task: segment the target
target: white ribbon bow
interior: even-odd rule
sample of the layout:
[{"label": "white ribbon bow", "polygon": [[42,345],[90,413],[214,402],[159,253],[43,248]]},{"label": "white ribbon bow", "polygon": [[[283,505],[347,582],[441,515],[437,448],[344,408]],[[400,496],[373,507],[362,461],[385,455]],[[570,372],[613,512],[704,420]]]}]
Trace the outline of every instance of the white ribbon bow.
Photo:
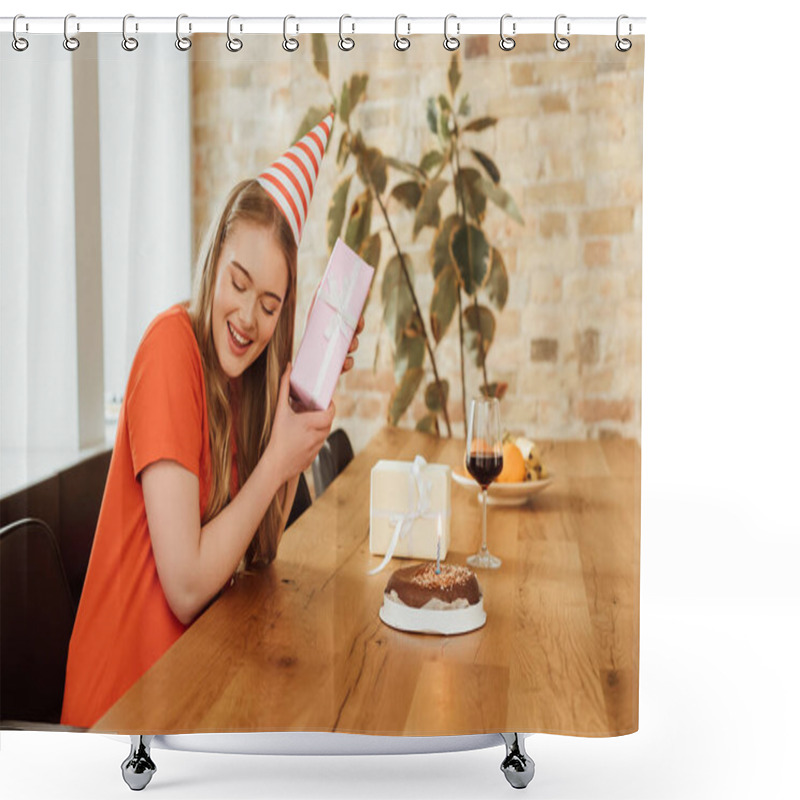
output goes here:
[{"label": "white ribbon bow", "polygon": [[327,375],[336,348],[336,344],[339,334],[346,339],[351,340],[358,322],[349,311],[352,297],[356,283],[355,279],[350,281],[346,287],[342,285],[342,281],[329,274],[317,298],[328,304],[336,313],[329,321],[324,332],[325,338],[328,342],[318,374],[313,392],[314,396],[318,396]]},{"label": "white ribbon bow", "polygon": [[[409,490],[409,511],[402,513],[390,513],[388,522],[395,527],[384,557],[379,566],[371,570],[367,574],[372,575],[376,574],[384,568],[392,557],[401,537],[405,538],[409,535],[416,519],[435,519],[441,516],[442,512],[430,512],[430,496],[432,488],[432,480],[423,480],[422,469],[428,464],[422,456],[416,455],[409,476],[408,486]],[[381,512],[373,512],[373,516],[379,516]],[[416,493],[416,505],[414,499]]]}]

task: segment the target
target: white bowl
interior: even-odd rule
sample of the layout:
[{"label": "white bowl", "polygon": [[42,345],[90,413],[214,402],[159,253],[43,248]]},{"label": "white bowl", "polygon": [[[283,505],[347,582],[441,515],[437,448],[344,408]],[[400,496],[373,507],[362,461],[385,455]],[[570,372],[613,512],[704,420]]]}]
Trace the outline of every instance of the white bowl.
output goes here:
[{"label": "white bowl", "polygon": [[[488,490],[488,501],[490,505],[515,506],[524,504],[535,494],[545,489],[553,482],[555,476],[551,475],[542,480],[507,483],[492,482]],[[454,481],[464,488],[475,491],[480,496],[481,490],[479,484],[470,476],[466,476],[453,469],[452,476]]]}]

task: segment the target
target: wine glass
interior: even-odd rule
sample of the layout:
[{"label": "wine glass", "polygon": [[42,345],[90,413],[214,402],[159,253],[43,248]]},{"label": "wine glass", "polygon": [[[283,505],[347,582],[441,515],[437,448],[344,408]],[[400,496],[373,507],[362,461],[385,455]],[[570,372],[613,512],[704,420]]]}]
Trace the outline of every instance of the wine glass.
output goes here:
[{"label": "wine glass", "polygon": [[467,436],[467,469],[482,488],[482,544],[479,552],[467,558],[467,562],[470,566],[480,568],[498,568],[502,563],[500,559],[490,554],[487,547],[487,494],[489,485],[501,474],[503,465],[502,444],[499,411],[499,401],[495,398],[473,398],[470,403]]}]

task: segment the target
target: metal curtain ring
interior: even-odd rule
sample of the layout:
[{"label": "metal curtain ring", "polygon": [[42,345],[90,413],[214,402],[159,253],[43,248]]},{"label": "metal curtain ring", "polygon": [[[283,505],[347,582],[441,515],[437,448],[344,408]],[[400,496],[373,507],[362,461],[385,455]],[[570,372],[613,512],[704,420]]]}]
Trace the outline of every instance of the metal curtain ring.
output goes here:
[{"label": "metal curtain ring", "polygon": [[[631,49],[632,43],[630,39],[620,37],[620,22],[624,19],[629,19],[628,15],[621,15],[617,18],[616,25],[616,39],[615,46],[618,51],[622,52],[626,52]],[[628,29],[629,36],[632,31],[632,27],[629,22]]]},{"label": "metal curtain ring", "polygon": [[[394,29],[395,36],[394,47],[399,51],[405,51],[409,49],[411,43],[409,38],[399,36],[398,28],[400,19],[407,19],[407,15],[398,15],[395,19],[395,31]],[[406,32],[410,34],[410,23],[407,23],[408,31]]]},{"label": "metal curtain ring", "polygon": [[[511,37],[504,36],[504,24],[505,20],[513,16],[510,14],[505,14],[501,17],[500,24],[500,40],[499,45],[502,50],[509,51],[515,47],[516,41]],[[516,34],[516,25],[512,21],[512,34]]]},{"label": "metal curtain ring", "polygon": [[242,40],[231,36],[231,22],[235,19],[239,19],[238,15],[232,15],[228,17],[227,24],[227,37],[226,48],[231,52],[237,52],[241,50],[243,46]]},{"label": "metal curtain ring", "polygon": [[[444,26],[444,36],[443,47],[447,50],[452,52],[458,49],[460,45],[460,42],[458,38],[448,36],[448,23],[451,18],[456,18],[456,14],[449,14],[445,17]],[[460,33],[460,23],[457,22],[456,27],[456,33]]]},{"label": "metal curtain ring", "polygon": [[[127,34],[127,21],[130,19],[134,19],[134,15],[128,14],[123,17],[122,28],[122,40],[121,44],[122,48],[129,52],[131,52],[137,49],[139,44],[137,39],[133,37],[129,37]],[[135,27],[138,31],[138,26]]]},{"label": "metal curtain ring", "polygon": [[297,19],[291,15],[284,16],[283,29],[283,41],[282,46],[285,51],[290,52],[296,51],[299,47],[299,41],[295,38],[289,37],[287,33],[288,21]]},{"label": "metal curtain ring", "polygon": [[[343,36],[343,21],[346,19],[353,19],[350,15],[345,14],[340,17],[339,24],[339,40],[338,45],[341,50],[345,51],[349,51],[353,49],[355,45],[354,39]],[[355,26],[352,22],[352,32],[355,32]]]},{"label": "metal curtain ring", "polygon": [[[176,19],[176,40],[175,45],[178,50],[186,52],[192,45],[192,41],[187,37],[182,36],[180,30],[180,23],[182,19],[188,18],[188,14],[179,14]],[[189,30],[191,33],[191,22],[189,25]]]},{"label": "metal curtain ring", "polygon": [[74,14],[67,14],[64,19],[64,36],[63,47],[67,50],[71,52],[77,49],[81,45],[77,37],[70,37],[68,34],[68,22],[70,18],[74,19],[76,15]]},{"label": "metal curtain ring", "polygon": [[25,15],[18,14],[13,18],[12,31],[12,46],[15,51],[22,52],[28,48],[29,44],[27,39],[19,36],[17,32],[17,22],[21,19],[25,19]]},{"label": "metal curtain ring", "polygon": [[[556,16],[554,26],[554,35],[555,37],[553,45],[556,50],[562,52],[568,49],[570,45],[570,43],[568,39],[564,37],[560,37],[558,33],[558,23],[560,19],[566,19],[568,15],[560,14]],[[570,32],[570,24],[568,21],[567,26],[567,36]]]}]

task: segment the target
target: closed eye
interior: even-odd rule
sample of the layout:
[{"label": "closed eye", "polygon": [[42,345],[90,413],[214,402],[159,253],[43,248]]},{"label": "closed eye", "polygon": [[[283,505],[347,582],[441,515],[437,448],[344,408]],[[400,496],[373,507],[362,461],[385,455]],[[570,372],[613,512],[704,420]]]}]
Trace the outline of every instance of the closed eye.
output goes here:
[{"label": "closed eye", "polygon": [[261,307],[265,314],[269,316],[273,316],[276,312],[272,310],[270,310],[262,305]]},{"label": "closed eye", "polygon": [[237,283],[233,277],[232,278],[232,284],[235,289],[239,292],[241,293],[245,290],[243,286],[241,286]]}]

